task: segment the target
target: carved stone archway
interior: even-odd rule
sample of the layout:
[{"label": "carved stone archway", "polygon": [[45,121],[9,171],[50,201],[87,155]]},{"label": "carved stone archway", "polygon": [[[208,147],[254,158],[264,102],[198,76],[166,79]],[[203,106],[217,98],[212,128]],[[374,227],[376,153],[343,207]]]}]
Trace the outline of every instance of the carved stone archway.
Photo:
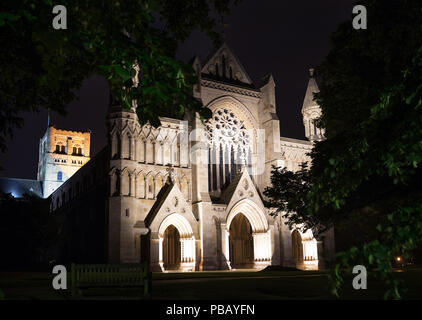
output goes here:
[{"label": "carved stone archway", "polygon": [[230,253],[230,232],[232,232],[231,223],[236,223],[237,215],[242,214],[248,222],[251,228],[253,243],[253,261],[251,267],[256,268],[262,268],[271,264],[272,254],[271,235],[271,231],[269,227],[268,222],[263,212],[259,206],[249,199],[243,199],[234,205],[231,209],[227,217],[226,227],[222,230],[223,250],[227,260],[227,264],[232,268]]},{"label": "carved stone archway", "polygon": [[[159,263],[162,271],[166,271],[169,270],[165,262],[167,262],[170,258],[171,262],[175,262],[169,267],[173,269],[177,263],[177,270],[190,271],[195,270],[196,256],[195,237],[194,237],[192,228],[187,219],[181,215],[176,213],[174,213],[167,216],[162,222],[158,230],[159,240]],[[174,247],[169,250],[168,246],[169,244]],[[178,240],[178,244],[174,242]],[[169,257],[169,252],[172,256]]]}]

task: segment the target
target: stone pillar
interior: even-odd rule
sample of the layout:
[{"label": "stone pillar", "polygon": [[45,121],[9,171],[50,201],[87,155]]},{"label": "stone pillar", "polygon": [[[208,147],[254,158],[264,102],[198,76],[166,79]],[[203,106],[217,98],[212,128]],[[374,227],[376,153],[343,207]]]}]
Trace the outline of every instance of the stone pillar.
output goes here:
[{"label": "stone pillar", "polygon": [[254,267],[261,268],[271,264],[271,231],[270,229],[266,232],[253,233],[254,251]]},{"label": "stone pillar", "polygon": [[291,232],[289,228],[285,223],[283,218],[280,218],[280,223],[281,243],[281,247],[282,257],[281,262],[282,266],[291,267],[295,267],[296,265],[293,260],[292,253],[292,239]]},{"label": "stone pillar", "polygon": [[224,269],[231,269],[230,257],[229,244],[229,230],[227,230],[227,226],[224,222],[221,225],[221,244],[222,248],[221,263],[221,268]]},{"label": "stone pillar", "polygon": [[150,263],[151,271],[156,272],[160,272],[164,270],[163,267],[163,238],[153,238],[155,239],[151,239],[150,252]]}]

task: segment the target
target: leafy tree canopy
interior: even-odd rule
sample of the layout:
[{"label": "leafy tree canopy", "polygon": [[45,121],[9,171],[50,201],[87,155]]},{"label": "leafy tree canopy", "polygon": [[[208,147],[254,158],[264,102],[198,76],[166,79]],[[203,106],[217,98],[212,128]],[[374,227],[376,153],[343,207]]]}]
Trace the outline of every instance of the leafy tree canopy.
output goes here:
[{"label": "leafy tree canopy", "polygon": [[[108,79],[113,103],[129,108],[135,103],[141,123],[149,121],[154,127],[159,125],[159,116],[172,115],[182,115],[186,111],[198,112],[202,118],[210,117],[210,111],[202,106],[192,95],[191,88],[197,81],[192,67],[174,59],[177,45],[186,39],[196,28],[208,35],[214,42],[218,42],[218,35],[214,29],[217,16],[227,13],[231,4],[231,0],[149,0],[125,1],[103,0],[64,0],[59,3],[67,8],[67,29],[56,30],[52,27],[54,2],[50,0],[17,0],[2,2],[0,6],[0,105],[0,149],[5,152],[5,138],[12,135],[13,128],[22,125],[22,120],[19,116],[19,111],[38,111],[41,106],[62,114],[66,113],[66,105],[76,99],[75,92],[81,85],[83,80],[94,74],[100,74]],[[138,77],[135,69],[136,63],[140,69]]]},{"label": "leafy tree canopy", "polygon": [[[385,297],[400,298],[399,284],[392,277],[392,262],[396,254],[409,255],[412,250],[422,243],[422,48],[422,6],[419,0],[386,1],[378,0],[358,1],[368,9],[368,30],[354,30],[350,21],[341,24],[332,37],[332,49],[321,65],[315,70],[320,82],[320,93],[315,96],[322,109],[322,116],[317,125],[326,129],[326,140],[316,143],[310,155],[313,163],[295,174],[276,167],[273,173],[272,180],[273,186],[264,192],[273,206],[287,217],[290,224],[301,224],[306,228],[311,228],[318,233],[334,226],[338,230],[356,234],[354,245],[347,251],[338,254],[333,292],[338,295],[341,281],[341,268],[360,264],[376,269],[390,287]],[[355,232],[358,225],[367,225],[364,233]]]}]

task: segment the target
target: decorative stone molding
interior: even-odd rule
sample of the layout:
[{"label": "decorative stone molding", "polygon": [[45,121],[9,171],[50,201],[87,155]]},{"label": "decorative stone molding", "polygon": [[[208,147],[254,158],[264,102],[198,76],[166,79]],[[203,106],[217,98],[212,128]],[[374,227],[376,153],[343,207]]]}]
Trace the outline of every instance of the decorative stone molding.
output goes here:
[{"label": "decorative stone molding", "polygon": [[230,92],[239,94],[243,95],[257,98],[261,98],[261,92],[249,89],[238,87],[217,82],[203,79],[201,79],[201,86],[220,90],[227,92]]}]

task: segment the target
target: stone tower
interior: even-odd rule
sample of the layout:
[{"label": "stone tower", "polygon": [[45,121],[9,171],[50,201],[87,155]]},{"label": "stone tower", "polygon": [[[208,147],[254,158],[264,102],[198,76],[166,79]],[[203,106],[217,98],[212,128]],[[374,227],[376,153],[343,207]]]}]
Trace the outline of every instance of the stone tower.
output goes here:
[{"label": "stone tower", "polygon": [[76,172],[81,167],[90,160],[90,131],[81,132],[59,129],[55,128],[53,125],[49,125],[44,135],[40,140],[39,149],[39,158],[37,179],[42,182],[43,193],[43,197],[46,198],[58,188]]},{"label": "stone tower", "polygon": [[305,136],[311,141],[321,141],[324,137],[324,130],[316,127],[315,122],[322,114],[320,107],[314,99],[314,93],[318,93],[319,89],[314,77],[314,69],[310,68],[310,77],[307,88],[304,100],[302,109],[303,121],[305,129]]}]

